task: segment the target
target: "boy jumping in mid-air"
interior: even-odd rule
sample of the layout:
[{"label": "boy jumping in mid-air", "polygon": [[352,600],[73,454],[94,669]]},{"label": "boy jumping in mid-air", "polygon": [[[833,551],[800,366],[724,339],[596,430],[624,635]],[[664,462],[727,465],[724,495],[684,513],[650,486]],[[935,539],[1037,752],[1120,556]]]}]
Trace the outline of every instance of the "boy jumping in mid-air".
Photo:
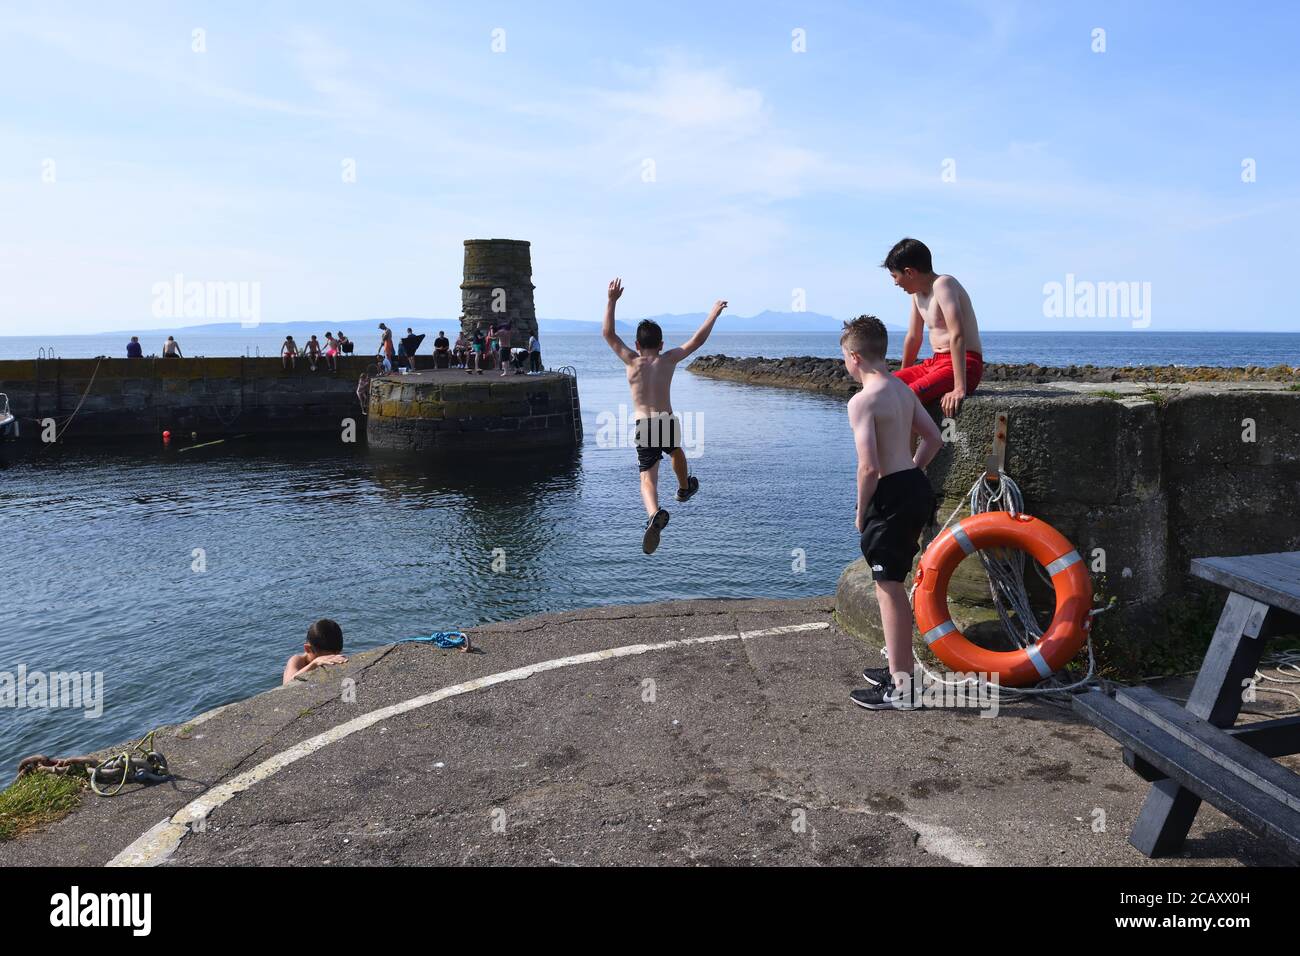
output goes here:
[{"label": "boy jumping in mid-air", "polygon": [[[903,344],[902,368],[894,374],[911,388],[925,405],[939,399],[944,416],[955,417],[966,397],[974,392],[981,380],[983,365],[982,346],[974,311],[968,293],[951,275],[936,275],[933,270],[931,252],[921,241],[905,237],[894,245],[882,264],[890,273],[896,285],[913,297],[908,329]],[[917,365],[916,361],[921,343],[923,326],[928,327],[933,356]]]},{"label": "boy jumping in mid-air", "polygon": [[[847,373],[863,387],[848,402],[848,415],[858,457],[856,525],[863,554],[872,570],[885,638],[889,668],[866,668],[862,674],[872,687],[851,692],[853,702],[868,709],[914,709],[920,702],[912,693],[912,609],[903,583],[911,569],[923,529],[933,521],[937,501],[924,470],[942,445],[939,429],[910,388],[889,372],[885,358],[889,335],[879,318],[863,315],[846,324],[840,341]],[[921,438],[914,456],[910,450],[913,433]]]},{"label": "boy jumping in mid-air", "polygon": [[603,338],[627,367],[627,374],[636,421],[641,494],[648,515],[643,538],[643,551],[649,555],[658,548],[661,532],[669,520],[669,512],[659,507],[657,487],[658,467],[663,453],[669,453],[679,485],[676,497],[679,502],[686,502],[699,490],[699,480],[689,474],[687,459],[680,446],[681,422],[672,412],[670,393],[672,377],[677,365],[703,345],[728,302],[720,300],[715,303],[706,320],[683,346],[664,351],[662,330],[658,324],[648,319],[640,322],[636,331],[637,352],[630,349],[615,332],[615,304],[623,291],[620,278],[610,281],[603,327]]}]

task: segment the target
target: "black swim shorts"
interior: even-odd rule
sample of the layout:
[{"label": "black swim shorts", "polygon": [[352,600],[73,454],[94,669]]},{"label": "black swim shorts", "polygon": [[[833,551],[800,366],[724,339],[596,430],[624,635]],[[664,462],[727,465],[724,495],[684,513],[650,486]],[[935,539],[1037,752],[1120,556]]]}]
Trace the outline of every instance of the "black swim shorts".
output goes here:
[{"label": "black swim shorts", "polygon": [[919,547],[919,538],[927,526],[933,523],[937,502],[927,476],[917,467],[885,475],[879,481],[868,507],[860,542],[862,552],[872,570],[874,581],[905,581]]},{"label": "black swim shorts", "polygon": [[636,420],[636,445],[640,472],[645,472],[656,466],[664,454],[669,454],[680,446],[681,424],[676,415],[660,415]]}]

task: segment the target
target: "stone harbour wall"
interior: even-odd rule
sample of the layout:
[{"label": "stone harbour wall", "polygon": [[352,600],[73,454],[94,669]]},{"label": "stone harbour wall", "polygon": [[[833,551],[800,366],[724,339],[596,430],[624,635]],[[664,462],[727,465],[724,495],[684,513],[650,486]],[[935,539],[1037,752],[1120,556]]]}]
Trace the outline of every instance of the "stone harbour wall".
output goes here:
[{"label": "stone harbour wall", "polygon": [[574,379],[556,372],[533,376],[469,376],[451,371],[378,379],[372,383],[367,430],[369,447],[419,453],[469,449],[506,453],[533,448],[572,448],[578,443],[573,405]]},{"label": "stone harbour wall", "polygon": [[21,419],[23,439],[35,440],[41,431],[40,420],[53,418],[62,430],[65,421],[76,412],[65,438],[71,442],[159,436],[165,429],[177,434],[197,433],[207,435],[338,432],[344,418],[363,419],[355,390],[361,371],[374,368],[374,358],[358,356],[340,356],[338,372],[329,372],[322,358],[315,373],[300,356],[296,368],[285,370],[280,359],[236,357],[190,358],[0,360],[0,392],[7,394],[12,412]]},{"label": "stone harbour wall", "polygon": [[[945,421],[936,405],[929,409],[948,440],[927,471],[941,501],[938,517],[941,523],[968,494],[991,453],[997,414],[1008,414],[1006,470],[1023,491],[1026,510],[1059,529],[1089,562],[1099,603],[1115,600],[1115,611],[1103,615],[1108,631],[1125,639],[1164,639],[1169,622],[1194,617],[1195,608],[1221,606],[1224,595],[1188,575],[1194,557],[1300,550],[1300,392],[1294,369],[1164,369],[1144,380],[1135,369],[1043,369],[1035,366],[1018,381],[990,375],[953,420]],[[733,359],[711,355],[689,366],[699,374],[733,381],[804,388],[846,399],[856,388],[839,362],[826,359]],[[878,628],[868,569],[860,559],[847,569],[840,588],[842,611],[859,618],[860,630]],[[961,563],[950,585],[950,601],[971,608],[991,607],[987,579],[977,559]],[[1213,618],[1191,622],[1208,638]],[[1030,573],[1031,593],[1047,594]]]}]

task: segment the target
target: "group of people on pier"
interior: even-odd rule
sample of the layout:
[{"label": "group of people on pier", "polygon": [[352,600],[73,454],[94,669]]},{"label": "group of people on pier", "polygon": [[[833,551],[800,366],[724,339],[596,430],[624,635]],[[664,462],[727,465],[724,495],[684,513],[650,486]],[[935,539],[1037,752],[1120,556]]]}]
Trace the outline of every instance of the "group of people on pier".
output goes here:
[{"label": "group of people on pier", "polygon": [[469,335],[462,329],[450,353],[451,367],[465,370],[470,374],[477,373],[482,374],[485,368],[497,368],[501,376],[507,375],[512,367],[517,374],[537,374],[543,371],[539,339],[536,333],[531,334],[526,347],[512,347],[512,331],[509,325],[493,325],[485,332],[481,322]]},{"label": "group of people on pier", "polygon": [[306,344],[300,347],[291,335],[287,335],[281,349],[282,366],[286,369],[295,369],[298,356],[303,356],[308,363],[311,371],[315,372],[322,358],[330,372],[338,371],[337,359],[340,354],[352,354],[354,345],[341,329],[336,336],[327,330],[324,344],[320,343],[316,335],[312,334]]}]

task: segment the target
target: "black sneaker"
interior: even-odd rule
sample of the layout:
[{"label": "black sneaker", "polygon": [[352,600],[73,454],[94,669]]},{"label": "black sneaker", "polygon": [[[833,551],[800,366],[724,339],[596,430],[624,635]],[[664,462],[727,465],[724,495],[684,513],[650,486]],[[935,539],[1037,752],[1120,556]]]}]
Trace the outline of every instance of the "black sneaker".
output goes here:
[{"label": "black sneaker", "polygon": [[679,502],[685,502],[695,495],[699,489],[699,479],[693,475],[688,477],[688,484],[685,489],[679,488],[676,493],[676,500]]},{"label": "black sneaker", "polygon": [[647,519],[643,541],[643,552],[651,555],[658,547],[660,542],[660,533],[669,521],[670,515],[666,509],[660,508],[652,518]]},{"label": "black sneaker", "polygon": [[873,686],[878,686],[889,682],[891,678],[891,673],[889,667],[866,667],[862,672],[862,679]]},{"label": "black sneaker", "polygon": [[887,683],[866,689],[853,690],[850,695],[854,703],[864,708],[874,710],[909,710],[921,708],[922,703],[916,696],[897,687],[891,680]]}]

